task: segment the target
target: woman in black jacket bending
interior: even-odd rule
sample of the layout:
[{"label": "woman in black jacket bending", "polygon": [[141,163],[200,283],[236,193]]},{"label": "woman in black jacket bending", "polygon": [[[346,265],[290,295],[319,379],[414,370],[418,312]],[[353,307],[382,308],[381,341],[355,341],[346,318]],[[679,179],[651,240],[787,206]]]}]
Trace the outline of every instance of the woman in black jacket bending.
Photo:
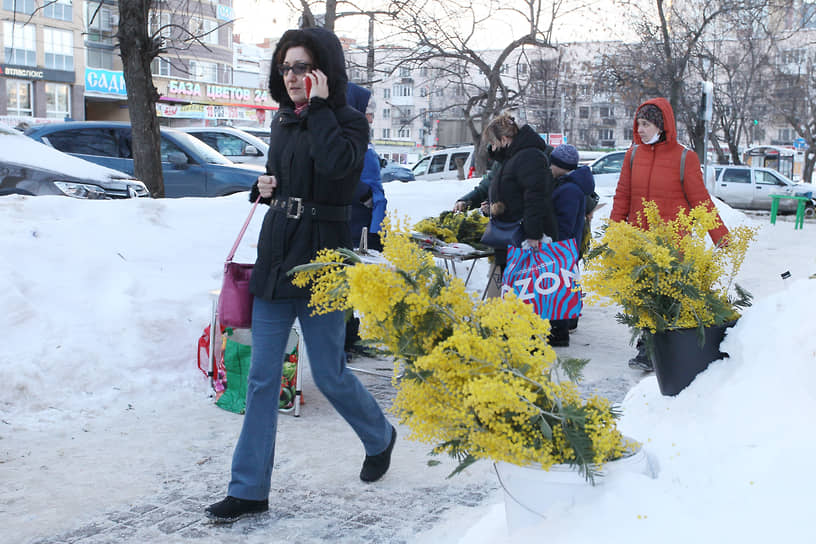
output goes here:
[{"label": "woman in black jacket bending", "polygon": [[[250,285],[254,298],[252,322],[252,357],[243,427],[233,455],[232,474],[227,498],[206,508],[207,516],[217,521],[232,521],[244,515],[267,510],[274,456],[280,387],[285,346],[296,317],[300,321],[315,384],[358,435],[367,453],[359,477],[366,482],[376,481],[387,471],[396,437],[395,428],[388,422],[376,401],[347,367],[343,347],[345,332],[343,311],[312,316],[307,289],[295,287],[287,273],[294,266],[307,263],[323,248],[351,247],[349,222],[351,201],[360,176],[367,147],[369,126],[364,116],[346,104],[347,77],[341,44],[333,33],[320,28],[287,31],[276,46],[269,85],[271,97],[281,105],[271,124],[271,139],[265,176],[260,176],[249,197],[270,205],[259,236],[258,253]],[[307,95],[307,80],[311,81],[311,95]]]},{"label": "woman in black jacket bending", "polygon": [[[544,234],[554,240],[558,239],[557,217],[553,208],[552,195],[554,184],[548,157],[552,149],[528,124],[519,128],[511,116],[504,114],[493,119],[485,131],[490,157],[501,163],[490,182],[489,193],[490,215],[500,221],[513,222],[521,219],[525,238],[530,247],[538,248]],[[507,259],[507,252],[505,248],[495,250],[495,261],[503,274]]]}]

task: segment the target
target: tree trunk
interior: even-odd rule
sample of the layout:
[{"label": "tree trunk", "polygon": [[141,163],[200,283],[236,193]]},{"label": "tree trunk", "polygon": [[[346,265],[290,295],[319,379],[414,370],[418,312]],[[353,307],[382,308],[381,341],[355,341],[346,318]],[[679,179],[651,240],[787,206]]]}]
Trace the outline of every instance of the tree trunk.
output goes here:
[{"label": "tree trunk", "polygon": [[151,70],[151,62],[159,54],[160,46],[151,40],[148,33],[148,15],[153,0],[130,0],[119,2],[119,28],[117,34],[127,90],[127,99],[132,131],[132,154],[134,162],[134,176],[143,181],[154,198],[164,197],[165,193],[163,180],[160,147],[160,131],[155,105],[159,97],[157,90],[153,84]]},{"label": "tree trunk", "polygon": [[806,183],[813,183],[812,177],[814,169],[814,163],[816,163],[816,143],[811,143],[805,153],[805,157],[802,176],[802,181]]}]

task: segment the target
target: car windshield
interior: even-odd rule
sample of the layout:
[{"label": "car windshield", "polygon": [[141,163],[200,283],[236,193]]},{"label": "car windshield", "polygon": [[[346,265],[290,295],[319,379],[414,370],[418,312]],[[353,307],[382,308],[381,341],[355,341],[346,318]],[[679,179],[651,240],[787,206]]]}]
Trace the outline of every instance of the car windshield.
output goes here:
[{"label": "car windshield", "polygon": [[203,142],[189,134],[182,132],[177,132],[173,131],[173,137],[193,151],[207,163],[213,164],[230,165],[234,164],[233,162]]}]

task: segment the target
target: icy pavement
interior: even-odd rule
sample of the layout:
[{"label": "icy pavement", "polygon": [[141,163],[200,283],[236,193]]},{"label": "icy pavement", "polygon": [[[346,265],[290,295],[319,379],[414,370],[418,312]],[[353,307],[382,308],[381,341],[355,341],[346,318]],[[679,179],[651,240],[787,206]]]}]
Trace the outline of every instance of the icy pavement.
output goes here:
[{"label": "icy pavement", "polygon": [[[408,428],[400,427],[391,469],[382,481],[367,485],[357,479],[363,454],[357,438],[316,390],[307,369],[304,375],[305,404],[299,419],[286,414],[279,417],[279,442],[268,512],[227,525],[214,524],[204,517],[203,508],[225,496],[231,454],[242,418],[205,403],[206,414],[190,415],[190,426],[212,425],[212,429],[200,429],[205,435],[192,439],[171,425],[167,433],[179,432],[178,442],[186,441],[187,459],[169,452],[165,465],[155,467],[155,492],[138,494],[138,484],[132,484],[128,501],[117,499],[117,486],[127,486],[127,467],[121,467],[123,482],[114,482],[105,503],[92,513],[86,508],[70,522],[61,524],[64,530],[47,532],[33,528],[21,542],[41,544],[163,543],[184,542],[202,543],[337,542],[415,543],[423,540],[421,535],[462,516],[478,516],[476,509],[502,500],[491,462],[482,461],[470,467],[465,473],[446,480],[454,465],[447,457],[428,457],[430,446],[407,440]],[[629,369],[620,357],[622,339],[611,339],[610,350],[619,354],[612,363],[589,364],[581,389],[584,394],[601,394],[620,402],[628,389],[643,376]],[[557,350],[561,356],[596,357],[607,339],[588,338],[580,330],[573,334],[571,347]],[[390,407],[396,392],[388,379],[358,372],[359,377],[386,410]],[[355,358],[351,365],[368,370],[389,372],[392,364],[384,358]],[[582,330],[592,330],[591,317],[582,322]],[[139,467],[134,476],[144,475],[146,467]],[[440,464],[428,466],[432,459]]]}]

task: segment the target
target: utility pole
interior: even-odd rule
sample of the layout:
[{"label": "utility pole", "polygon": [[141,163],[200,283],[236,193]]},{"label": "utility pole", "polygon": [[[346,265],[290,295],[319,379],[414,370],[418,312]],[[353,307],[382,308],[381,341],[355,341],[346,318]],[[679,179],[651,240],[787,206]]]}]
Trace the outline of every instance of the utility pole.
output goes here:
[{"label": "utility pole", "polygon": [[709,193],[713,195],[713,183],[709,183],[708,145],[709,129],[710,122],[712,118],[713,108],[713,93],[714,87],[712,82],[704,81],[701,84],[701,98],[700,107],[698,114],[699,119],[704,120],[703,148],[703,160],[704,182]]}]

